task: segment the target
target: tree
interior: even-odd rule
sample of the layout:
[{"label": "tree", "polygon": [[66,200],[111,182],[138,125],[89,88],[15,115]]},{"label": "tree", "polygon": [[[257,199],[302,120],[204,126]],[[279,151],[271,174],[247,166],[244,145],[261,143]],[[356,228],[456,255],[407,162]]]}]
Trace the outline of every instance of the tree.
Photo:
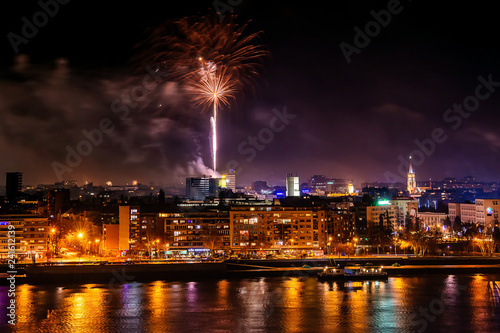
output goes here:
[{"label": "tree", "polygon": [[444,219],[443,225],[448,228],[449,227],[453,226],[452,225],[451,218],[450,220],[449,216],[445,216],[447,217]]},{"label": "tree", "polygon": [[211,250],[212,255],[214,251],[214,250],[218,249],[221,245],[222,243],[221,238],[222,238],[219,232],[215,226],[208,226],[208,228],[202,237],[204,246]]},{"label": "tree", "polygon": [[482,255],[485,256],[491,256],[493,253],[495,249],[495,242],[490,238],[479,238],[481,239],[476,239],[474,240],[474,244],[476,247],[477,245],[480,250]]},{"label": "tree", "polygon": [[495,247],[499,246],[500,248],[500,228],[497,226],[495,226],[492,231],[492,236],[493,242],[495,245]]},{"label": "tree", "polygon": [[466,223],[462,226],[466,228],[465,234],[463,235],[469,239],[472,239],[478,235],[479,235],[479,230],[477,226],[475,224],[471,223]]},{"label": "tree", "polygon": [[[373,226],[369,228],[368,236],[370,244],[374,247],[377,247],[377,250],[380,246],[384,250],[385,247],[391,245],[392,243],[392,239],[391,235],[392,233],[392,229],[379,225],[373,225]],[[383,213],[381,216],[384,215]]]},{"label": "tree", "polygon": [[410,228],[412,223],[412,219],[409,212],[407,212],[405,218],[405,228]]},{"label": "tree", "polygon": [[453,225],[453,230],[458,233],[462,231],[462,224],[460,216],[456,216]]}]

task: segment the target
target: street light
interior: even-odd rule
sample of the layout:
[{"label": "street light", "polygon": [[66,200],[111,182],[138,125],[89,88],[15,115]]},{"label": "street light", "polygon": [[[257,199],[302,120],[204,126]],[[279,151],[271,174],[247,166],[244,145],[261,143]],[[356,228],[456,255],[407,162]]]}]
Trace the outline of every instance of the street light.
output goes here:
[{"label": "street light", "polygon": [[50,239],[52,247],[52,256],[55,256],[55,249],[56,245],[55,242],[55,235],[56,229],[54,228],[51,229],[51,234]]},{"label": "street light", "polygon": [[99,247],[100,243],[100,239],[95,239],[95,243],[96,245],[95,247],[97,254],[100,254],[100,249]]}]

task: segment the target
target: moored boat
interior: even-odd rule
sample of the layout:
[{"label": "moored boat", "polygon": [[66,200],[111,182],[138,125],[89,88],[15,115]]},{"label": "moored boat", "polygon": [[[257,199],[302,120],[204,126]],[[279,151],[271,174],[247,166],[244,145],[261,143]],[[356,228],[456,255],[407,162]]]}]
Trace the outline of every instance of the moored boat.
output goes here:
[{"label": "moored boat", "polygon": [[344,281],[353,281],[376,280],[387,280],[389,275],[384,271],[382,266],[377,266],[367,265],[365,266],[357,265],[354,266],[345,266],[344,268],[336,267],[325,267],[323,272],[319,273],[317,277],[319,280]]}]

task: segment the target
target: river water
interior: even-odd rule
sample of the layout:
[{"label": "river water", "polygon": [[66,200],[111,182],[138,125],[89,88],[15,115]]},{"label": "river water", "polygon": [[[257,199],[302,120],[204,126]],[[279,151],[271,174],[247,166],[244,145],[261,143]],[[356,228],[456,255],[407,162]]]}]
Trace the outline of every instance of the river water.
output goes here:
[{"label": "river water", "polygon": [[18,285],[16,292],[16,326],[7,325],[7,287],[0,287],[1,300],[0,309],[0,326],[19,332],[448,332],[500,332],[500,315],[498,299],[488,288],[488,281],[500,281],[500,275],[478,275],[433,275],[414,277],[390,277],[388,282],[365,282],[335,283],[319,282],[312,277],[292,278],[264,278],[170,282],[159,281],[147,283],[107,284],[90,284],[74,286],[50,286]]}]

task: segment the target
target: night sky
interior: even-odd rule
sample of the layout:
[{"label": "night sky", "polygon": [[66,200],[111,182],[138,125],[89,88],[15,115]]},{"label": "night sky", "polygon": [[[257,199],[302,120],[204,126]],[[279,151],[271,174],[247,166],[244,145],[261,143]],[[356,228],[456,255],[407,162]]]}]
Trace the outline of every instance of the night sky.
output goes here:
[{"label": "night sky", "polygon": [[[316,173],[336,178],[353,178],[356,182],[397,180],[399,156],[406,157],[419,147],[414,141],[426,142],[431,152],[414,152],[417,180],[472,176],[484,181],[498,181],[500,138],[498,129],[500,118],[500,60],[498,13],[490,2],[478,2],[438,4],[428,1],[362,1],[324,2],[244,0],[233,9],[239,23],[251,20],[247,32],[263,31],[259,40],[273,55],[266,59],[254,93],[249,91],[230,108],[221,109],[219,120],[219,170],[230,161],[238,163],[238,184],[243,185],[255,180],[265,180],[274,185],[283,184],[286,173],[297,173],[303,182]],[[53,183],[59,180],[53,169],[53,161],[65,164],[66,146],[75,147],[84,137],[82,131],[97,128],[104,117],[109,119],[114,129],[70,172],[61,175],[66,180],[124,183],[134,180],[166,184],[183,182],[185,177],[209,173],[210,164],[208,115],[189,106],[175,84],[166,80],[138,109],[122,120],[111,109],[112,102],[139,83],[148,72],[131,61],[139,44],[151,30],[166,20],[211,12],[212,1],[142,1],[128,4],[118,1],[74,1],[60,6],[57,13],[25,44],[19,45],[19,53],[30,56],[18,59],[8,38],[9,31],[21,35],[23,15],[30,21],[40,8],[36,1],[30,5],[7,2],[2,5],[2,44],[0,78],[0,174],[10,171],[23,171],[25,184]],[[285,108],[293,119],[249,161],[250,154],[243,142],[268,127],[276,112]],[[364,31],[367,23],[375,20],[370,11],[387,10],[388,6],[394,11],[388,24],[379,31],[372,30],[372,37],[351,54],[349,64],[339,45],[343,42],[355,47],[355,26]],[[465,101],[473,111],[446,111]]]}]

